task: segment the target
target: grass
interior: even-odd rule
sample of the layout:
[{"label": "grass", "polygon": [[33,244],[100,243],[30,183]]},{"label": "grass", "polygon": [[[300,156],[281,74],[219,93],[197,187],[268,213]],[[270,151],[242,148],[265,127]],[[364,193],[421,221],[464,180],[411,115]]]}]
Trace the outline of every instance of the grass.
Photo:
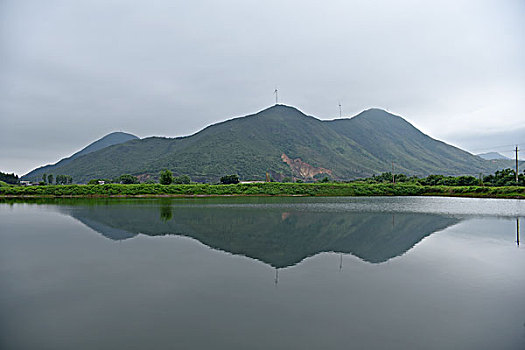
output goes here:
[{"label": "grass", "polygon": [[212,196],[233,195],[256,196],[266,195],[273,196],[422,196],[426,195],[439,196],[451,196],[499,198],[525,198],[525,187],[512,186],[500,187],[460,186],[425,186],[414,184],[401,184],[326,183],[260,183],[258,184],[216,185],[204,184],[174,185],[146,184],[127,185],[117,184],[95,185],[73,185],[21,186],[0,187],[0,197],[101,197],[186,196]]}]

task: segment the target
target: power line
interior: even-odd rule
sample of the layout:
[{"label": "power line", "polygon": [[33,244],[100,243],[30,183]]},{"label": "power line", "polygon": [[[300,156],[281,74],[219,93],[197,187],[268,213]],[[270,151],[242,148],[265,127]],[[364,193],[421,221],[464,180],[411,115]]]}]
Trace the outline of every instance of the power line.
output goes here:
[{"label": "power line", "polygon": [[511,152],[515,150],[510,148],[515,146],[517,144],[524,144],[525,142],[517,142],[519,143],[515,143],[507,145],[494,146],[480,149],[474,149],[470,151],[474,152],[487,151],[493,150],[491,151],[497,150],[502,148],[506,148],[507,150],[504,151]]}]

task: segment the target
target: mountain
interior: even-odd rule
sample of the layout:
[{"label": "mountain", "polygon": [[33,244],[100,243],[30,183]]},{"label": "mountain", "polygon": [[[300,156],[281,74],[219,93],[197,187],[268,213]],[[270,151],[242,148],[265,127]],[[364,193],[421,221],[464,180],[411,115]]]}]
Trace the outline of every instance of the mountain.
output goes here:
[{"label": "mountain", "polygon": [[488,152],[486,153],[478,154],[478,156],[486,160],[509,160],[511,159],[497,152]]},{"label": "mountain", "polygon": [[[175,175],[186,174],[196,181],[217,181],[222,175],[236,173],[243,179],[264,179],[267,172],[278,180],[286,176],[310,180],[315,177],[329,176],[335,179],[350,179],[369,176],[391,170],[394,161],[395,171],[411,175],[443,174],[448,175],[475,174],[492,172],[501,164],[488,161],[423,134],[404,119],[379,109],[367,110],[352,118],[324,121],[306,115],[295,108],[282,105],[276,105],[252,115],[236,118],[212,125],[190,136],[175,138],[153,137],[112,145],[76,158],[64,164],[57,164],[52,172],[73,176],[74,182],[86,182],[93,178],[114,178],[126,173],[138,176],[142,179],[155,178],[162,169],[171,169]],[[33,172],[23,177],[29,180],[36,176]]]},{"label": "mountain", "polygon": [[65,158],[54,164],[46,165],[36,169],[23,176],[22,179],[29,179],[33,181],[39,181],[44,173],[51,174],[64,174],[60,169],[74,160],[80,157],[102,149],[106,147],[127,142],[127,141],[139,139],[137,136],[128,133],[120,132],[113,132],[99,139],[67,158]]}]

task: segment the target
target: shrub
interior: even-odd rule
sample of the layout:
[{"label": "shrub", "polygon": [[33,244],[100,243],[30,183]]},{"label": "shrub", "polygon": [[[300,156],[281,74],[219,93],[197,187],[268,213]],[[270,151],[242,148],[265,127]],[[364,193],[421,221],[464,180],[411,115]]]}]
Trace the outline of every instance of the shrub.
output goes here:
[{"label": "shrub", "polygon": [[173,182],[176,184],[190,184],[191,180],[191,178],[187,175],[182,175],[174,178]]},{"label": "shrub", "polygon": [[129,174],[122,174],[116,181],[122,184],[138,184],[139,182],[138,178]]},{"label": "shrub", "polygon": [[174,179],[173,180],[173,175],[171,171],[166,169],[160,172],[160,174],[159,183],[163,185],[168,185],[172,183]]},{"label": "shrub", "polygon": [[240,182],[239,177],[240,176],[233,174],[235,175],[226,175],[220,178],[221,185],[222,184],[237,184]]}]

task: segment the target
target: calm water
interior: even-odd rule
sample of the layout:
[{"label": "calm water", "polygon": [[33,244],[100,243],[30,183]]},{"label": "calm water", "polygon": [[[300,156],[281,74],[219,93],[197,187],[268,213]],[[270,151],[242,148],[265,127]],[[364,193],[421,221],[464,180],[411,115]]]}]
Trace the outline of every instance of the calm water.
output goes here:
[{"label": "calm water", "polygon": [[406,197],[402,198],[235,198],[191,199],[2,201],[0,205],[0,349],[345,349],[525,349],[525,250],[519,243],[519,223],[525,229],[525,201],[505,200]]}]

